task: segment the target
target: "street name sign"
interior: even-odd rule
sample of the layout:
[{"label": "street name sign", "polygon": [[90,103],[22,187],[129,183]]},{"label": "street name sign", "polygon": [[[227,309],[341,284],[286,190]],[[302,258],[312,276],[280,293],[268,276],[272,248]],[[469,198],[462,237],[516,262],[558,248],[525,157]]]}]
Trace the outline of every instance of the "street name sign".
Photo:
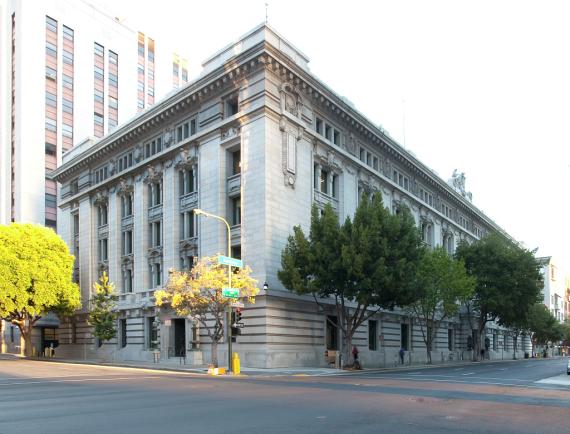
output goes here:
[{"label": "street name sign", "polygon": [[231,302],[231,307],[234,308],[244,308],[245,306],[243,302],[237,301],[233,301],[235,302]]},{"label": "street name sign", "polygon": [[222,265],[226,265],[241,268],[243,267],[243,261],[238,259],[233,258],[221,255],[219,255],[218,258],[218,263]]},{"label": "street name sign", "polygon": [[222,290],[222,296],[228,298],[238,298],[239,296],[239,289],[237,288],[233,288],[223,287]]}]

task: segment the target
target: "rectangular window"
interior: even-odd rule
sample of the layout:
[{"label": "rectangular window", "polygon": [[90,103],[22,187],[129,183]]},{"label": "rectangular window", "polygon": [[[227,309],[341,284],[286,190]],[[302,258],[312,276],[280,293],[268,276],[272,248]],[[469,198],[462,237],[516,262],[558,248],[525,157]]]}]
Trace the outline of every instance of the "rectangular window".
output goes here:
[{"label": "rectangular window", "polygon": [[57,70],[53,68],[46,65],[45,74],[46,78],[48,78],[52,80],[55,80],[56,78]]},{"label": "rectangular window", "polygon": [[64,63],[71,65],[73,65],[73,59],[74,61],[73,53],[68,51],[64,49],[62,55],[63,64]]},{"label": "rectangular window", "polygon": [[323,133],[323,123],[322,119],[321,119],[317,117],[315,120],[316,130],[317,133],[322,135]]},{"label": "rectangular window", "polygon": [[453,351],[455,346],[454,345],[454,330],[451,328],[449,328],[448,331],[448,349],[449,351]]},{"label": "rectangular window", "polygon": [[56,58],[57,56],[57,46],[52,43],[46,41],[46,53],[48,56]]},{"label": "rectangular window", "polygon": [[101,45],[97,43],[94,43],[94,51],[95,55],[103,57],[104,55],[104,47]]},{"label": "rectangular window", "polygon": [[68,40],[73,41],[74,37],[74,31],[70,28],[64,25],[63,28],[63,37]]},{"label": "rectangular window", "polygon": [[232,96],[226,100],[225,109],[225,116],[226,118],[234,115],[238,113],[239,108],[238,101],[238,97],[236,96]]},{"label": "rectangular window", "polygon": [[328,188],[328,179],[329,173],[326,171],[321,169],[320,178],[320,186],[319,190],[324,193],[327,194],[329,193]]},{"label": "rectangular window", "polygon": [[48,16],[46,16],[46,29],[52,32],[57,32],[57,21],[52,18]]},{"label": "rectangular window", "polygon": [[63,86],[71,90],[73,89],[73,79],[71,76],[67,75],[64,73],[63,75],[62,73],[62,78]]},{"label": "rectangular window", "polygon": [[241,223],[241,197],[231,198],[232,211],[231,220],[231,224],[234,225],[240,225]]},{"label": "rectangular window", "polygon": [[56,121],[52,119],[46,118],[45,121],[45,129],[49,131],[56,132],[57,130]]},{"label": "rectangular window", "polygon": [[57,204],[57,202],[56,195],[55,195],[47,193],[45,195],[45,206],[51,208],[56,208]]},{"label": "rectangular window", "polygon": [[401,346],[405,351],[409,351],[410,350],[409,339],[409,325],[407,324],[401,324]]},{"label": "rectangular window", "polygon": [[154,316],[146,318],[147,340],[147,349],[154,349],[158,348],[158,327]]},{"label": "rectangular window", "polygon": [[99,261],[107,261],[108,259],[108,240],[109,239],[105,238],[103,239],[99,239],[98,244],[99,242]]},{"label": "rectangular window", "polygon": [[133,234],[132,230],[122,231],[122,254],[125,255],[129,255],[133,253]]},{"label": "rectangular window", "polygon": [[368,323],[368,332],[369,350],[373,351],[377,350],[377,321],[373,320],[369,320]]},{"label": "rectangular window", "polygon": [[100,114],[96,112],[94,112],[94,123],[97,125],[103,126],[104,124],[104,120],[103,115]]},{"label": "rectangular window", "polygon": [[123,292],[126,293],[132,293],[133,287],[133,279],[132,270],[128,269],[124,271],[124,281]]},{"label": "rectangular window", "polygon": [[57,99],[56,95],[47,90],[45,92],[45,101],[46,105],[54,107],[57,107]]},{"label": "rectangular window", "polygon": [[63,98],[62,101],[62,106],[63,112],[69,113],[72,114],[73,112],[73,102],[65,98]]},{"label": "rectangular window", "polygon": [[125,319],[119,319],[120,340],[120,344],[121,348],[123,348],[127,346],[127,320]]},{"label": "rectangular window", "polygon": [[240,150],[239,150],[232,152],[232,175],[240,174],[241,170],[241,154]]}]

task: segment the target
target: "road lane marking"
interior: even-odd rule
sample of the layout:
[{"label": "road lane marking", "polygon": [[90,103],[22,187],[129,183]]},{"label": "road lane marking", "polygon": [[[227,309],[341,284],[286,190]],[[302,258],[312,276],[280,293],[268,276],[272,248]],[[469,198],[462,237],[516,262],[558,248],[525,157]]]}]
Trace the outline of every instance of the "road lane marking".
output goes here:
[{"label": "road lane marking", "polygon": [[[554,387],[544,387],[536,386],[532,384],[524,384],[504,383],[485,381],[481,381],[477,378],[470,378],[470,380],[462,379],[455,380],[449,379],[436,379],[423,377],[421,378],[415,378],[414,380],[425,382],[451,383],[468,384],[475,384],[490,385],[505,386],[523,388],[529,388],[545,390],[553,390],[568,391],[568,387],[556,387],[555,385],[551,385]],[[410,381],[410,377],[390,377],[389,380],[405,380]],[[519,381],[530,381],[528,380],[516,380]],[[514,381],[511,378],[510,381]]]},{"label": "road lane marking", "polygon": [[62,383],[71,382],[78,382],[101,381],[131,380],[148,379],[156,379],[162,377],[156,376],[133,376],[131,377],[125,377],[101,378],[73,379],[60,380],[42,381],[23,381],[19,382],[7,383],[0,384],[0,387],[5,386],[36,384]]},{"label": "road lane marking", "polygon": [[465,376],[469,375],[473,375],[476,373],[472,372],[467,372],[469,373],[464,373],[461,375]]}]

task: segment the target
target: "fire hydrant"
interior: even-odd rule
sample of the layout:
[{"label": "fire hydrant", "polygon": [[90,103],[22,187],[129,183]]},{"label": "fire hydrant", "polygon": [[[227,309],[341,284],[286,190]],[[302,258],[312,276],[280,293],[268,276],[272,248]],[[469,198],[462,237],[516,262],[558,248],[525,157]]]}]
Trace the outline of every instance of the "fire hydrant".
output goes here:
[{"label": "fire hydrant", "polygon": [[233,352],[232,357],[232,371],[233,375],[240,375],[240,360],[237,352]]}]

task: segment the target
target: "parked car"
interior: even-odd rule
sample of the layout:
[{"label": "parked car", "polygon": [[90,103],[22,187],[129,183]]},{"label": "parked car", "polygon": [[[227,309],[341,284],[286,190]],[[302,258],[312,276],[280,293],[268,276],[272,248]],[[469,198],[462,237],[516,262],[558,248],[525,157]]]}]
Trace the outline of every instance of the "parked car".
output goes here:
[{"label": "parked car", "polygon": [[567,369],[567,374],[570,375],[570,360],[568,360]]}]

